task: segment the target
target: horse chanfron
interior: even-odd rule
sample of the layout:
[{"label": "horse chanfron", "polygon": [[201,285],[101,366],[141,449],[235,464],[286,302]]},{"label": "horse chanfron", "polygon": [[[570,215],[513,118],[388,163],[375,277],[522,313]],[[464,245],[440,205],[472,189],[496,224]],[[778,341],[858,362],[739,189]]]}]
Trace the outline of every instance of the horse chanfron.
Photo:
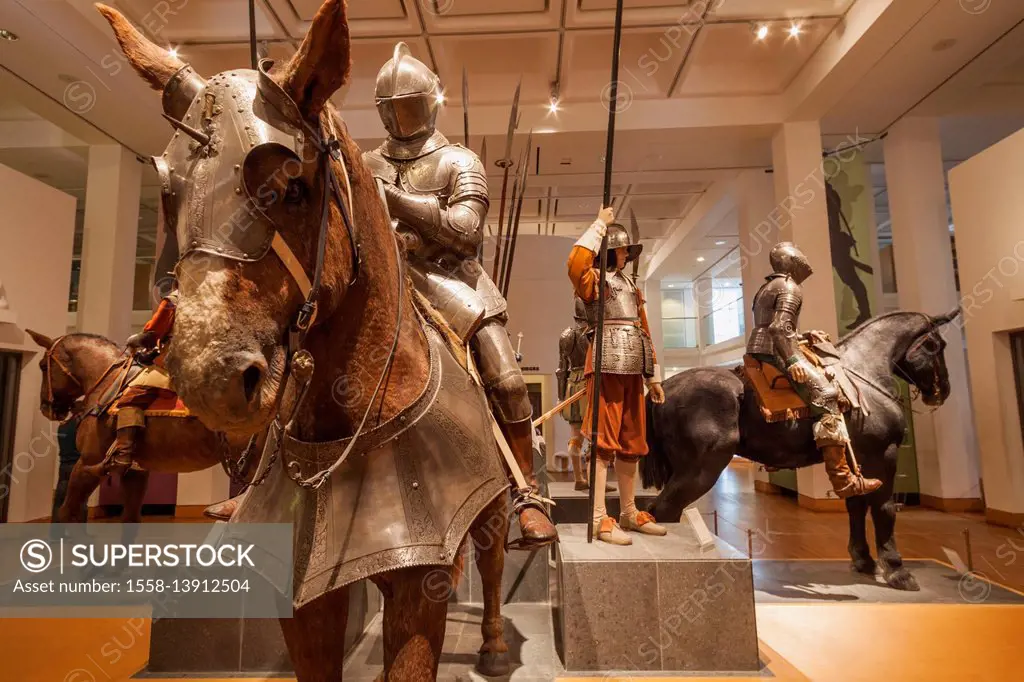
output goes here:
[{"label": "horse chanfron", "polygon": [[178,251],[174,274],[179,294],[173,340],[168,349],[167,366],[183,399],[208,427],[237,435],[257,432],[269,422],[278,409],[289,349],[296,327],[310,324],[324,302],[320,292],[341,293],[350,281],[322,263],[350,249],[328,227],[333,197],[340,201],[343,184],[332,178],[332,163],[340,160],[337,125],[326,105],[331,94],[345,82],[349,69],[348,40],[343,5],[329,3],[302,51],[281,66],[264,59],[257,70],[242,69],[224,72],[206,79],[166,51],[150,42],[116,12],[104,10],[130,63],[154,88],[162,90],[164,116],[176,131],[164,153],[153,161],[162,182],[161,218]]}]

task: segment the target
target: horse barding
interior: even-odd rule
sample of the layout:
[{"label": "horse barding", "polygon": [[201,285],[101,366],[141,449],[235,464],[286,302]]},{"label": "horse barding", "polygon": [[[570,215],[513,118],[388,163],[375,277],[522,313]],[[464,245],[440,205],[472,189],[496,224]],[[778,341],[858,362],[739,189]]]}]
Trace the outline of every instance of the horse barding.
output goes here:
[{"label": "horse barding", "polygon": [[[854,569],[873,576],[878,568],[867,542],[865,516],[871,510],[878,556],[883,577],[892,588],[917,591],[917,581],[903,563],[894,538],[896,508],[893,498],[899,448],[908,427],[897,379],[901,379],[919,392],[923,403],[936,409],[949,397],[950,385],[944,355],[946,344],[940,331],[960,314],[959,308],[947,314],[933,317],[918,312],[895,312],[874,317],[836,344],[844,370],[855,386],[859,407],[846,416],[852,447],[864,475],[883,481],[882,487],[873,493],[844,500],[850,521],[849,551]],[[776,469],[802,468],[824,461],[814,442],[811,418],[767,423],[752,387],[729,368],[703,367],[680,372],[664,382],[666,402],[659,406],[647,401],[649,454],[642,462],[643,485],[662,488],[649,511],[660,521],[678,520],[683,510],[711,489],[735,454]]]},{"label": "horse barding", "polygon": [[295,529],[294,617],[280,622],[299,681],[341,679],[348,586],[363,578],[373,579],[384,595],[383,641],[385,679],[435,680],[444,635],[447,601],[425,593],[426,578],[450,571],[466,534],[472,535],[484,584],[483,644],[478,668],[488,674],[504,674],[508,667],[499,603],[507,524],[506,481],[491,432],[486,398],[442,327],[407,286],[403,256],[375,182],[329,99],[349,78],[350,44],[345,2],[328,0],[320,9],[296,54],[284,64],[262,59],[257,70],[239,69],[206,78],[140,34],[117,11],[101,7],[130,63],[152,87],[162,92],[164,116],[176,130],[165,152],[153,161],[161,179],[163,220],[177,243],[178,310],[166,366],[182,398],[207,427],[238,437],[270,430],[258,474],[232,521],[292,523]]}]

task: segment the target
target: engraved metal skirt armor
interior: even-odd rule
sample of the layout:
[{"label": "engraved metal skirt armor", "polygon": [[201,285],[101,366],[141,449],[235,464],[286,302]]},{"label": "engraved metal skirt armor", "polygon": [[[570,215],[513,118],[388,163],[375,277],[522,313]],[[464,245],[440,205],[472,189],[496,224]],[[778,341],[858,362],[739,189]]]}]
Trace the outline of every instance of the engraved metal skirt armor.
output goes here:
[{"label": "engraved metal skirt armor", "polygon": [[606,322],[602,350],[602,372],[612,374],[640,374],[647,378],[653,377],[654,372],[653,342],[638,326],[631,324],[615,324]]},{"label": "engraved metal skirt armor", "polygon": [[[362,435],[359,447],[318,491],[294,486],[278,460],[264,485],[249,489],[231,523],[288,523],[294,525],[294,604],[296,609],[324,594],[361,579],[389,571],[420,565],[451,566],[472,521],[508,487],[491,430],[483,391],[453,357],[434,329],[427,328],[432,366],[425,391],[403,414]],[[287,459],[298,462],[308,475],[334,462],[349,440],[310,444],[286,437]]]}]

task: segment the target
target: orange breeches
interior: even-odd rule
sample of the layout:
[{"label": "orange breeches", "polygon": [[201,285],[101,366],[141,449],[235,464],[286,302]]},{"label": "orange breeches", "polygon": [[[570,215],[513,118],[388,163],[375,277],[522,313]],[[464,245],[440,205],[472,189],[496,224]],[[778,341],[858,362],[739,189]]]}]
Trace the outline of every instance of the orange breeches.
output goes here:
[{"label": "orange breeches", "polygon": [[[606,459],[612,458],[617,454],[628,457],[639,457],[647,454],[645,414],[644,381],[640,374],[602,374],[599,399],[598,438],[595,449],[599,456]],[[584,411],[583,431],[593,442],[591,413],[592,406],[593,374],[587,376],[588,391]]]}]

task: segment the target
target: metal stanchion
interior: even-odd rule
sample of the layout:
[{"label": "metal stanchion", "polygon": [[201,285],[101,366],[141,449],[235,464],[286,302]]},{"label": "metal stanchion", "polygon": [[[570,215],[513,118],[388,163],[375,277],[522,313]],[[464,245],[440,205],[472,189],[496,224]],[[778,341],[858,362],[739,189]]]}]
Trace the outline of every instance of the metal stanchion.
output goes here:
[{"label": "metal stanchion", "polygon": [[969,572],[973,572],[974,568],[969,529],[966,528],[962,530],[964,541],[966,556],[967,567]]},{"label": "metal stanchion", "polygon": [[718,515],[717,508],[713,512],[713,521],[714,533],[717,537],[719,534]]},{"label": "metal stanchion", "polygon": [[753,558],[753,532],[751,529],[747,529],[748,558],[752,560]]}]

